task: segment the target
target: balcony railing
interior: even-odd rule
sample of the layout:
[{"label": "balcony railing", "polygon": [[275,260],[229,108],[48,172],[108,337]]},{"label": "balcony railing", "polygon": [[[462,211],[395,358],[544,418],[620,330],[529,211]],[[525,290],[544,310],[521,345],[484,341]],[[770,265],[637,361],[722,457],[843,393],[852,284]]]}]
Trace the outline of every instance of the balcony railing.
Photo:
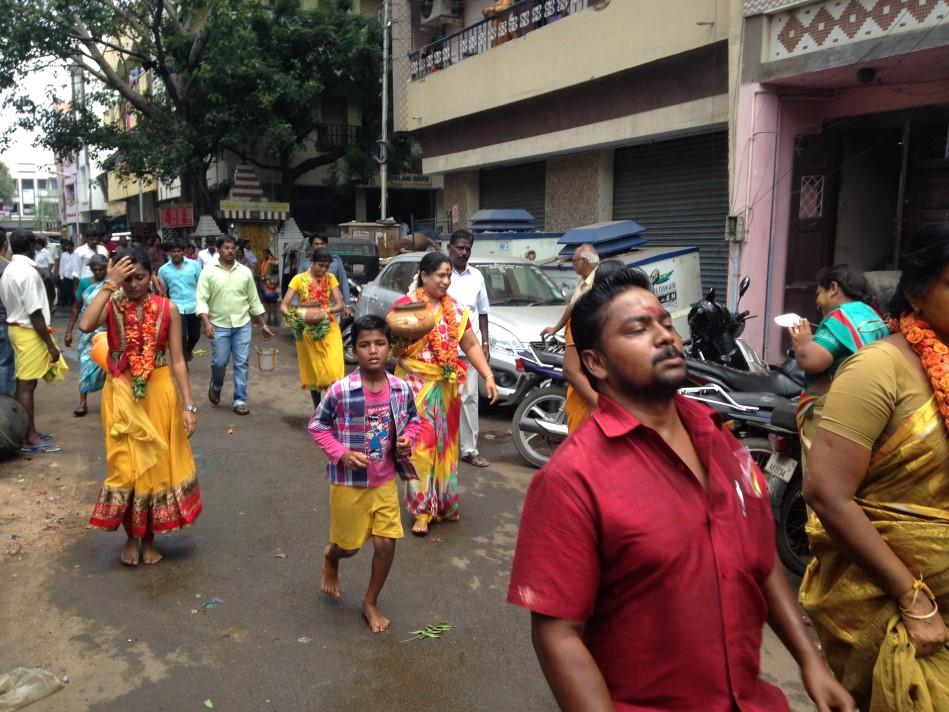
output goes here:
[{"label": "balcony railing", "polygon": [[508,8],[485,19],[446,36],[410,54],[411,80],[415,81],[472,57],[483,54],[504,43],[543,27],[553,22],[597,4],[597,0],[520,0]]},{"label": "balcony railing", "polygon": [[317,148],[324,150],[335,150],[344,148],[348,146],[360,144],[363,138],[363,127],[359,126],[343,124],[319,124],[315,126],[317,137]]}]

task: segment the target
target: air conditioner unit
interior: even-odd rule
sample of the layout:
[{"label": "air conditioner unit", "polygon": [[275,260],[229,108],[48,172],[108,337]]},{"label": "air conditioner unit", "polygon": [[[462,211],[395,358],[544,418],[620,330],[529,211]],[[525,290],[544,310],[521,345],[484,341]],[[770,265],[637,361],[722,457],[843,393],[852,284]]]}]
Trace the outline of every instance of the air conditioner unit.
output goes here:
[{"label": "air conditioner unit", "polygon": [[460,22],[459,2],[456,0],[421,0],[420,6],[421,18],[421,26],[424,28],[431,28],[436,29],[445,24],[452,24]]}]

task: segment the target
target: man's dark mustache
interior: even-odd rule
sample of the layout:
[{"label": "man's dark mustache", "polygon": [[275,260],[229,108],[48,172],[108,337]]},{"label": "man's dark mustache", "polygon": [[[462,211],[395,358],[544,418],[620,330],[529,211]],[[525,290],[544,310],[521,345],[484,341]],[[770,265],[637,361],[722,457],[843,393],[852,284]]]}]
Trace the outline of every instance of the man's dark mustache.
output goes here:
[{"label": "man's dark mustache", "polygon": [[653,357],[652,362],[653,365],[657,365],[663,361],[674,358],[685,358],[685,354],[674,346],[670,345],[665,347],[657,354]]}]

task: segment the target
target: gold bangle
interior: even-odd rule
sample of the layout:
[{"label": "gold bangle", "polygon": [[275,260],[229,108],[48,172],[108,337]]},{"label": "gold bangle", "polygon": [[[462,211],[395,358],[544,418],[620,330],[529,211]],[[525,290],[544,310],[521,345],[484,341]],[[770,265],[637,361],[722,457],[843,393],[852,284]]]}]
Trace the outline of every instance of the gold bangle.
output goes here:
[{"label": "gold bangle", "polygon": [[110,281],[105,280],[101,289],[110,292],[114,292],[118,289],[118,285]]},{"label": "gold bangle", "polygon": [[914,606],[920,591],[923,591],[926,596],[933,605],[933,610],[925,615],[920,615],[912,613],[910,609],[899,606],[900,613],[910,619],[919,620],[926,620],[932,618],[940,611],[935,596],[929,587],[924,582],[921,574],[918,579],[914,580],[912,588],[913,596],[909,607]]}]

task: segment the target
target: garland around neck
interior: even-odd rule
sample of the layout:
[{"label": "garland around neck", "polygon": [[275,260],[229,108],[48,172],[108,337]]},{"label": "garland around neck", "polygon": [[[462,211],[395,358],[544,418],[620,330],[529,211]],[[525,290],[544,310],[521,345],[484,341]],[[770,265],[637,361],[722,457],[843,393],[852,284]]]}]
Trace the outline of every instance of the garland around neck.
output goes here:
[{"label": "garland around neck", "polygon": [[899,318],[900,330],[919,358],[932,386],[937,406],[943,418],[947,431],[949,431],[949,346],[939,338],[929,324],[916,314],[905,314]]}]

